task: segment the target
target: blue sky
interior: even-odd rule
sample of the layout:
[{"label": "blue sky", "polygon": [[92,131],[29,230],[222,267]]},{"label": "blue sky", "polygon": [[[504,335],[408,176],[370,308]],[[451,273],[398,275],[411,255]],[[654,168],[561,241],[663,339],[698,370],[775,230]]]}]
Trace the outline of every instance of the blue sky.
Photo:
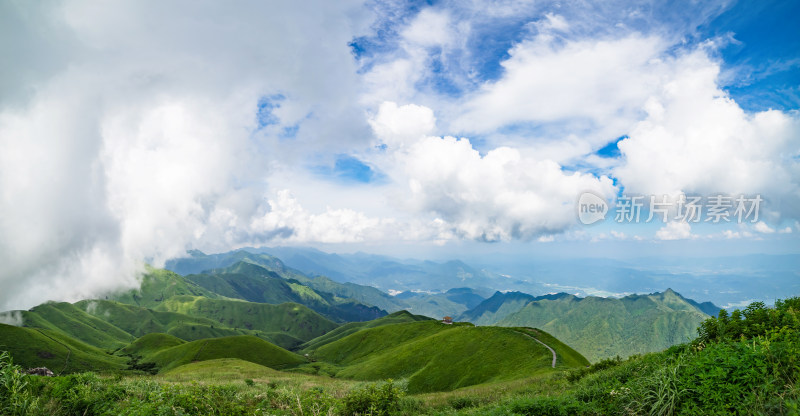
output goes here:
[{"label": "blue sky", "polygon": [[[366,251],[441,258],[504,252],[523,257],[535,253],[564,256],[695,255],[798,252],[800,245],[800,39],[798,2],[649,2],[613,1],[579,2],[508,0],[484,2],[438,1],[246,2],[199,5],[188,0],[165,3],[126,1],[108,5],[67,0],[42,4],[5,2],[0,7],[0,52],[13,58],[0,69],[0,259],[6,266],[0,273],[0,305],[33,304],[51,297],[74,298],[134,284],[146,261],[157,266],[192,249],[215,253],[248,246],[307,245],[334,251]],[[673,204],[667,221],[623,225],[612,220],[621,196],[668,196],[673,203],[686,196],[764,197],[757,222],[682,222]],[[588,227],[579,221],[577,201],[587,191],[603,199],[612,215]]]}]

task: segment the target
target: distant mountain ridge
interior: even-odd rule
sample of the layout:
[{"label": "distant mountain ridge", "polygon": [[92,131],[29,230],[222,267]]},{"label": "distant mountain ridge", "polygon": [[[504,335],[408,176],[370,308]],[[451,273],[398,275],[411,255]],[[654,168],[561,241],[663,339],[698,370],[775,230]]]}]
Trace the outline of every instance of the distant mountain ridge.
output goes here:
[{"label": "distant mountain ridge", "polygon": [[617,299],[613,298],[563,296],[553,299],[532,300],[519,310],[506,316],[494,324],[501,326],[528,326],[542,328],[569,345],[592,361],[618,356],[625,357],[635,354],[659,351],[672,345],[688,341],[696,336],[698,326],[709,316],[693,302],[668,288],[666,291],[642,295],[632,295]]},{"label": "distant mountain ridge", "polygon": [[[294,280],[315,290],[332,294],[339,297],[350,298],[367,305],[373,305],[390,313],[406,309],[414,313],[434,317],[457,316],[480,302],[493,291],[479,287],[464,287],[464,282],[469,280],[468,276],[480,275],[478,282],[483,282],[484,274],[459,261],[451,261],[440,263],[421,261],[410,261],[406,264],[391,258],[360,253],[346,256],[324,253],[313,249],[289,248],[271,249],[243,249],[231,252],[207,255],[199,251],[190,251],[188,257],[171,260],[166,264],[166,268],[180,274],[208,289],[212,289],[230,296],[236,291],[229,288],[230,282],[223,284],[208,276],[237,272],[231,268],[238,264],[241,270],[247,262],[256,265],[275,273],[270,277],[279,277],[285,280]],[[411,280],[420,279],[426,282],[438,281],[439,293],[406,290],[395,297],[372,286],[381,281],[381,272],[384,279],[389,275],[396,280],[411,276]],[[274,251],[289,256],[297,267],[289,267],[283,260],[266,253]],[[454,282],[460,285],[448,287],[443,282]],[[233,296],[250,300],[257,299],[245,297],[241,293]],[[326,311],[309,305],[317,311],[330,316]],[[328,271],[331,275],[315,272],[320,270]],[[373,319],[379,315],[369,315],[364,318]],[[339,281],[331,280],[334,275]],[[345,320],[355,320],[347,316]],[[357,281],[360,274],[362,282]]]},{"label": "distant mountain ridge", "polygon": [[472,308],[462,313],[457,319],[460,320],[471,322],[477,325],[493,325],[507,316],[516,312],[532,301],[547,299],[553,300],[568,296],[566,293],[551,294],[540,296],[535,296],[520,292],[507,292],[503,293],[498,291],[489,298]]}]

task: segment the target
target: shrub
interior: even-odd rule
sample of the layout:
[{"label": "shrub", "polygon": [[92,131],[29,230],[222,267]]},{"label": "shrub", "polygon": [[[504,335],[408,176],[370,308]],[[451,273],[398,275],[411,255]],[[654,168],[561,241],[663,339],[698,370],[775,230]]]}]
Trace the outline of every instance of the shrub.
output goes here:
[{"label": "shrub", "polygon": [[515,400],[510,403],[510,410],[515,414],[543,416],[569,416],[589,413],[585,404],[578,401],[570,397],[540,397],[535,397]]},{"label": "shrub", "polygon": [[32,395],[29,386],[29,376],[23,373],[20,367],[14,364],[11,355],[3,350],[0,354],[0,410],[3,415],[25,415],[36,406],[38,399]]},{"label": "shrub", "polygon": [[399,407],[401,399],[404,395],[403,390],[394,384],[391,379],[383,383],[370,384],[362,388],[356,389],[347,394],[342,400],[342,406],[341,413],[345,415],[363,415],[380,416],[393,414]]},{"label": "shrub", "polygon": [[486,401],[478,397],[470,396],[458,396],[456,397],[451,397],[448,401],[449,406],[456,410],[474,407],[476,407],[484,403]]}]

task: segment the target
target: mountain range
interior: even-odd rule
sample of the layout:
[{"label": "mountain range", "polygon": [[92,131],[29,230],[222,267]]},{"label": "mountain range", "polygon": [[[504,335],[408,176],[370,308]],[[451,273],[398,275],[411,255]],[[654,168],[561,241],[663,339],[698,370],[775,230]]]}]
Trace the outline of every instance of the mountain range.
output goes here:
[{"label": "mountain range", "polygon": [[[550,352],[538,342],[530,342],[531,337],[545,343],[559,357],[556,366],[579,367],[605,358],[658,351],[694,336],[698,324],[717,308],[713,304],[693,302],[672,291],[619,298],[579,297],[564,293],[535,296],[520,292],[491,292],[485,287],[456,286],[439,292],[411,289],[390,295],[375,287],[305,273],[268,254],[243,250],[212,255],[197,252],[168,264],[174,271],[149,268],[138,288],[72,303],[49,302],[25,311],[16,311],[24,326],[0,325],[0,348],[11,351],[19,362],[31,367],[46,366],[64,372],[91,370],[164,372],[190,362],[226,358],[242,359],[272,368],[363,380],[402,378],[409,380],[409,389],[416,392],[447,390],[493,380],[511,379],[550,368],[546,364]],[[462,273],[479,273],[458,263],[388,263],[383,269],[416,270],[433,280],[437,273],[452,273],[445,281],[462,284],[471,280]],[[445,314],[457,322],[449,326],[438,321]],[[520,365],[519,356],[539,357]],[[334,257],[324,257],[328,262],[341,261]],[[497,351],[513,351],[512,356]]]}]

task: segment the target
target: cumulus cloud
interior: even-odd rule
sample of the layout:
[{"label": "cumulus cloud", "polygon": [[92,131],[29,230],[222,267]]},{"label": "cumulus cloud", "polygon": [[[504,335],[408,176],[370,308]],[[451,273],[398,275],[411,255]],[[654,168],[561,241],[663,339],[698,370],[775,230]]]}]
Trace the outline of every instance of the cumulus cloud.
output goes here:
[{"label": "cumulus cloud", "polygon": [[[291,164],[300,147],[333,150],[348,145],[348,140],[321,141],[317,130],[356,141],[368,127],[361,109],[346,103],[355,101],[357,74],[347,43],[360,23],[351,12],[357,2],[322,3],[309,8],[291,4],[241,3],[237,5],[156,4],[125,2],[108,5],[68,1],[56,8],[4,2],[0,14],[19,43],[29,48],[23,56],[37,56],[38,61],[10,59],[4,69],[3,85],[26,85],[0,97],[0,259],[0,310],[30,306],[49,299],[75,300],[134,285],[145,261],[158,265],[192,247],[228,248],[254,236],[245,227],[266,209],[264,177],[275,160]],[[274,110],[279,130],[303,121],[290,146],[276,132],[260,128],[255,112],[260,98],[277,94],[285,98]]]},{"label": "cumulus cloud", "polygon": [[695,238],[696,236],[691,233],[691,226],[686,222],[670,222],[656,232],[655,238],[659,240],[682,240]]},{"label": "cumulus cloud", "polygon": [[[696,7],[676,35],[651,28],[657,5],[604,2],[590,7],[521,2],[442,4],[411,13],[405,6],[387,2],[364,8],[360,1],[220,4],[121,2],[100,5],[69,0],[54,6],[8,2],[0,4],[0,50],[12,58],[0,70],[0,274],[0,309],[27,307],[49,299],[75,300],[134,285],[146,261],[157,266],[192,247],[211,252],[269,242],[366,243],[403,240],[443,243],[460,239],[487,241],[554,239],[574,224],[575,197],[588,190],[610,199],[618,192],[610,174],[628,191],[644,193],[762,193],[769,207],[755,229],[774,230],[784,217],[799,217],[798,115],[776,111],[747,114],[719,88],[719,66],[710,50],[674,48],[684,33],[721,9],[715,5]],[[334,178],[318,178],[308,168],[341,157],[364,162],[387,179],[384,183],[336,184]],[[484,50],[486,30],[514,19],[521,34]],[[624,133],[619,160],[588,155]],[[691,238],[689,224],[668,223],[656,238]],[[484,78],[480,67],[487,59],[504,60],[495,77]],[[378,46],[366,52],[353,42],[366,32]],[[373,12],[386,14],[373,23]]]},{"label": "cumulus cloud", "polygon": [[771,221],[779,221],[781,217],[797,218],[800,214],[800,162],[797,157],[800,140],[800,120],[795,114],[772,110],[748,114],[718,86],[719,65],[701,48],[680,58],[683,69],[661,87],[660,91],[648,99],[645,107],[648,117],[634,125],[627,138],[617,144],[624,158],[623,164],[613,171],[629,192],[635,193],[715,195],[719,193],[730,195],[762,196],[765,200],[760,209]]},{"label": "cumulus cloud", "polygon": [[370,125],[381,143],[388,146],[394,151],[405,146],[407,142],[413,142],[424,136],[431,134],[435,128],[436,120],[431,109],[423,106],[411,104],[399,106],[393,102],[385,102],[380,105],[377,115],[370,120]]},{"label": "cumulus cloud", "polygon": [[775,229],[772,228],[762,221],[758,221],[757,223],[753,225],[753,229],[757,232],[764,234],[770,234],[775,232]]},{"label": "cumulus cloud", "polygon": [[503,78],[486,86],[466,107],[465,114],[454,124],[458,128],[469,131],[485,132],[508,124],[533,121],[550,122],[568,119],[586,119],[596,126],[605,123],[615,124],[621,115],[629,118],[639,110],[641,106],[656,87],[665,70],[662,61],[657,59],[666,46],[659,38],[632,35],[621,39],[557,42],[549,36],[539,36],[515,46],[510,52],[510,58],[502,63],[505,70]]},{"label": "cumulus cloud", "polygon": [[383,239],[395,222],[391,219],[370,218],[360,212],[350,209],[333,209],[328,207],[324,213],[315,214],[308,212],[291,194],[290,190],[280,190],[275,198],[269,200],[270,211],[263,216],[253,220],[250,229],[257,234],[273,234],[276,240],[295,242],[306,242],[310,241],[328,243],[358,242]]},{"label": "cumulus cloud", "polygon": [[[496,148],[483,155],[478,152],[467,138],[421,136],[413,143],[393,154],[394,167],[389,169],[396,181],[408,183],[409,194],[405,202],[407,208],[415,212],[435,215],[451,227],[456,235],[464,238],[492,241],[515,239],[531,239],[545,234],[558,233],[575,224],[573,205],[580,192],[591,191],[609,198],[615,193],[610,178],[575,172],[566,172],[556,162],[524,156],[518,150],[507,147]],[[393,120],[408,113],[413,108],[390,104],[381,106],[381,112],[372,122],[377,134],[392,130],[383,124],[383,120]],[[428,113],[413,107],[417,120],[424,125],[430,123]],[[406,123],[414,123],[415,117],[407,117]]]}]

